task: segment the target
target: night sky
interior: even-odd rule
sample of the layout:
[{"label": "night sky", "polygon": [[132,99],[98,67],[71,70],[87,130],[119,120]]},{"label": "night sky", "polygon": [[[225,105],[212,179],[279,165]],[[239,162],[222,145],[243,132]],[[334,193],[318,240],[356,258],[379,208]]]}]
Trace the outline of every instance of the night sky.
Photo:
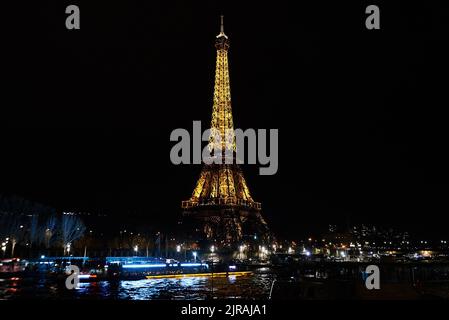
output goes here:
[{"label": "night sky", "polygon": [[[225,31],[231,42],[229,57],[234,121],[236,128],[279,128],[279,172],[273,176],[258,176],[258,166],[244,166],[245,176],[254,198],[262,203],[264,215],[276,233],[293,239],[327,229],[328,224],[367,223],[393,227],[432,237],[448,234],[443,220],[448,215],[447,96],[448,54],[444,49],[449,38],[447,13],[430,1],[414,5],[398,1],[395,5],[376,2],[381,7],[381,30],[368,31],[365,27],[365,3],[303,4],[295,6],[296,2],[248,3],[231,6],[222,1],[193,2],[94,1],[31,1],[27,4],[1,5],[7,32],[3,40],[2,93],[0,137],[0,193],[14,194],[63,210],[102,212],[114,216],[141,215],[158,224],[170,225],[181,215],[180,202],[189,198],[202,166],[174,166],[169,159],[171,131],[176,128],[192,129],[192,120],[201,120],[204,128],[210,123],[215,65],[214,40],[219,31],[219,14],[225,14]],[[66,30],[65,25],[65,6],[78,3],[81,10],[81,30]]]}]

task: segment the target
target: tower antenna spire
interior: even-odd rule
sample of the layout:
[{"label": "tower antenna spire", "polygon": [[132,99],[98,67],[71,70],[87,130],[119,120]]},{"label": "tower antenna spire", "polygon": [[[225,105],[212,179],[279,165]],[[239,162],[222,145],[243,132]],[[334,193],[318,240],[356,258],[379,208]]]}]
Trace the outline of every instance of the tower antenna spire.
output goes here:
[{"label": "tower antenna spire", "polygon": [[224,15],[221,15],[220,32],[218,36],[216,37],[219,38],[223,37],[227,39],[227,37],[224,32]]}]

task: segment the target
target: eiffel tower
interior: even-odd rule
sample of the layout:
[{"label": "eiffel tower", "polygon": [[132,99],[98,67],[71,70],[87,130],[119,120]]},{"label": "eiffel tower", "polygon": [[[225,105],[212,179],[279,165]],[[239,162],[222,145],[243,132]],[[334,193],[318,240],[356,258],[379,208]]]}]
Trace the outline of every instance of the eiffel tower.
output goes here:
[{"label": "eiffel tower", "polygon": [[261,241],[268,240],[268,227],[261,214],[261,204],[253,200],[241,169],[235,161],[236,145],[231,105],[230,83],[228,65],[228,52],[230,44],[228,37],[224,32],[223,17],[222,15],[220,32],[216,37],[215,45],[217,52],[212,117],[208,148],[217,154],[217,150],[222,153],[223,158],[232,156],[232,163],[222,161],[218,163],[204,164],[199,178],[190,199],[182,202],[183,214],[183,224],[187,224],[195,232],[196,239],[216,242],[229,246],[234,246],[248,239]]}]

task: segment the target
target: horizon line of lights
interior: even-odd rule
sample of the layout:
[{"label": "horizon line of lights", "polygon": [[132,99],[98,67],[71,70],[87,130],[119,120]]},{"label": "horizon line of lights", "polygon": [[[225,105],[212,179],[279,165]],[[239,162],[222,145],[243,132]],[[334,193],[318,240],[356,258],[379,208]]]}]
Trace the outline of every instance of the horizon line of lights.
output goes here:
[{"label": "horizon line of lights", "polygon": [[[177,266],[177,264],[129,264],[121,266],[124,268],[160,268],[170,266]],[[197,263],[181,263],[180,266],[183,267],[196,267],[203,266],[207,268],[208,268],[208,265],[207,264]]]}]

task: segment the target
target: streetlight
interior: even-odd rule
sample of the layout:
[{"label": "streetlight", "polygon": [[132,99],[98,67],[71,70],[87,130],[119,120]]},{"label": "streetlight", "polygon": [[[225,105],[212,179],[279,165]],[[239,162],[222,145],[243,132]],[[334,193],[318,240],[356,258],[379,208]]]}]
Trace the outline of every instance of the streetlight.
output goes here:
[{"label": "streetlight", "polygon": [[176,247],[176,251],[178,254],[181,250],[181,247],[182,246],[178,245]]},{"label": "streetlight", "polygon": [[67,253],[68,255],[70,253],[71,245],[69,242],[66,246],[67,248],[66,247]]},{"label": "streetlight", "polygon": [[268,252],[268,249],[264,246],[260,246],[259,249],[259,257],[263,259],[265,259]]},{"label": "streetlight", "polygon": [[215,249],[215,247],[213,244],[210,249],[211,253],[214,253]]},{"label": "streetlight", "polygon": [[239,248],[239,259],[243,259],[244,258],[243,253],[245,249],[245,245],[240,245]]},{"label": "streetlight", "polygon": [[195,262],[196,262],[197,252],[194,251],[193,253],[194,261]]},{"label": "streetlight", "polygon": [[136,256],[138,251],[138,246],[137,244],[134,248],[134,252],[136,253]]}]

